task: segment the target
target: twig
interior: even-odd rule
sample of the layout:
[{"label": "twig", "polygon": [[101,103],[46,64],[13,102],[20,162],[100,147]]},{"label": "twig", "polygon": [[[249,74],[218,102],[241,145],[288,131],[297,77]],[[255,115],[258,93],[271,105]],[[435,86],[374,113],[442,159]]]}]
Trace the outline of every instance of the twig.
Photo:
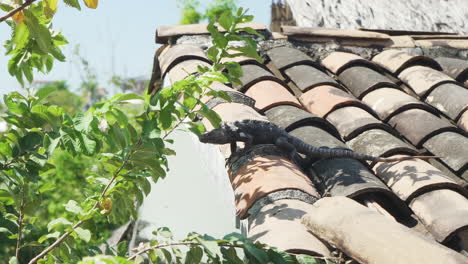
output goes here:
[{"label": "twig", "polygon": [[0,17],[0,23],[13,16],[18,12],[24,9],[30,5],[37,0],[28,0],[23,3],[23,4],[16,8],[12,10],[4,16],[2,17]]},{"label": "twig", "polygon": [[18,260],[20,255],[21,242],[22,230],[23,226],[24,210],[24,192],[23,190],[22,194],[19,211],[19,216],[17,221],[18,225],[18,229],[16,250],[15,255]]}]

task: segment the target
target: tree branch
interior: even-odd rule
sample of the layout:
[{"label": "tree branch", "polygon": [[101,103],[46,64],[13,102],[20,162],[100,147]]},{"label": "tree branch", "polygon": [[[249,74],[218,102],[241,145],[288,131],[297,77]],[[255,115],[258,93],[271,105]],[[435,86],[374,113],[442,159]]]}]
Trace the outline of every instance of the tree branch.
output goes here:
[{"label": "tree branch", "polygon": [[12,10],[4,16],[2,17],[0,17],[0,23],[15,15],[17,13],[21,11],[30,5],[37,0],[28,0],[23,3],[23,4],[16,8]]},{"label": "tree branch", "polygon": [[24,189],[22,192],[21,203],[20,201],[19,216],[17,221],[18,227],[18,233],[16,249],[15,255],[18,260],[20,256],[21,241],[22,231],[23,226],[24,210],[24,202],[25,204],[24,197]]}]

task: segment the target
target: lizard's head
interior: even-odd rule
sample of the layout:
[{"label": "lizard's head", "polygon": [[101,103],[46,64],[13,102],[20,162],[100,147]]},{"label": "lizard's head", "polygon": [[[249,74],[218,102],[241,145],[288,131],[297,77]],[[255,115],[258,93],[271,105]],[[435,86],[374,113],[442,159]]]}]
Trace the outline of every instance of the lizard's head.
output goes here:
[{"label": "lizard's head", "polygon": [[231,127],[228,125],[224,124],[218,128],[214,129],[199,136],[199,138],[200,142],[204,143],[219,144],[227,144],[233,142],[235,139],[235,130]]}]

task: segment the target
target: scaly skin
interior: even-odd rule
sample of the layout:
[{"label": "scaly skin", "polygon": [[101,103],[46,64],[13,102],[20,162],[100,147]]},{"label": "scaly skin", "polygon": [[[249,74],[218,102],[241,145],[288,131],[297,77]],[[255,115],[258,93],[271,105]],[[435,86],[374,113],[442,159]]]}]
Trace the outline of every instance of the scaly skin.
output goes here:
[{"label": "scaly skin", "polygon": [[235,143],[239,141],[244,142],[247,148],[252,145],[263,144],[274,144],[289,153],[293,157],[297,157],[297,153],[305,154],[307,157],[326,158],[351,158],[361,160],[366,160],[374,162],[393,162],[407,160],[416,158],[425,159],[436,158],[433,156],[409,156],[394,158],[390,158],[378,157],[343,149],[338,149],[323,147],[315,147],[304,142],[298,138],[291,135],[281,128],[269,122],[254,120],[244,120],[231,123],[224,123],[218,128],[204,134],[199,137],[200,141],[204,143],[219,144],[226,144],[230,143],[233,151],[235,150]]}]

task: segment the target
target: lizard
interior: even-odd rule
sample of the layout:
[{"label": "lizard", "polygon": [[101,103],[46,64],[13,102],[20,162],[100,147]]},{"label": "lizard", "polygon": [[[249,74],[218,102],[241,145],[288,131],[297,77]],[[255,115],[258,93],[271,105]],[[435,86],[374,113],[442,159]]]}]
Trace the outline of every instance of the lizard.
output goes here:
[{"label": "lizard", "polygon": [[297,162],[298,157],[298,153],[304,154],[308,158],[351,158],[361,160],[367,160],[373,162],[394,162],[408,160],[416,158],[423,159],[437,158],[434,156],[409,156],[390,158],[374,156],[352,151],[353,150],[323,147],[316,147],[306,143],[294,136],[289,134],[286,130],[270,122],[257,120],[243,120],[239,121],[222,123],[219,128],[216,128],[199,136],[199,140],[203,143],[218,144],[230,144],[232,153],[237,152],[237,142],[244,142],[245,146],[244,149],[249,149],[252,145],[265,144],[273,144],[282,150],[289,154],[289,158]]}]

